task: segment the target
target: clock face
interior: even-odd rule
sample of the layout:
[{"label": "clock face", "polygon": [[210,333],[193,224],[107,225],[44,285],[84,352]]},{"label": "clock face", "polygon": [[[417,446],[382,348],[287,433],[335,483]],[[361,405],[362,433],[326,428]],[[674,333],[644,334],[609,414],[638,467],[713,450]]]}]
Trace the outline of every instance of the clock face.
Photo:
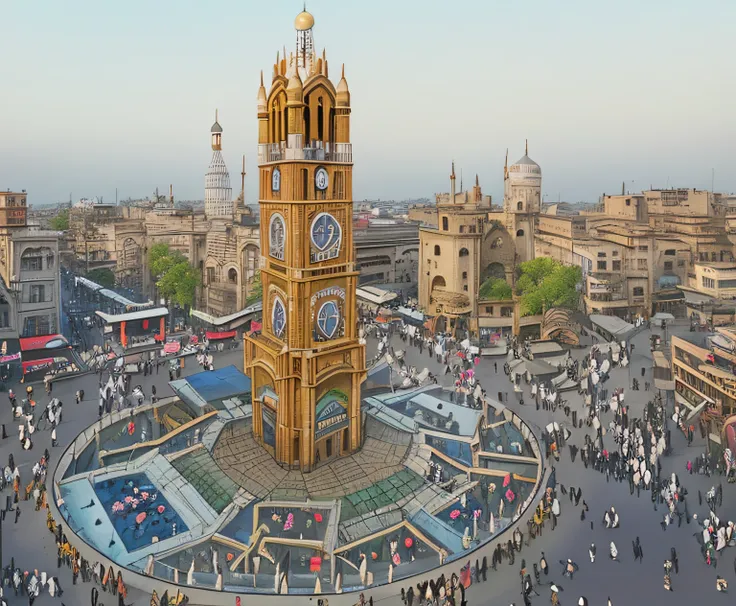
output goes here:
[{"label": "clock face", "polygon": [[284,305],[279,297],[275,297],[272,310],[272,332],[277,338],[281,338],[284,332],[286,324],[286,313]]},{"label": "clock face", "polygon": [[326,190],[328,186],[329,180],[328,174],[326,169],[322,167],[317,169],[315,176],[315,185],[318,190],[322,191]]},{"label": "clock face", "polygon": [[277,212],[271,215],[269,226],[269,252],[270,256],[279,260],[283,261],[285,257],[285,245],[286,231],[285,222],[283,216]]},{"label": "clock face", "polygon": [[319,330],[325,338],[330,339],[334,336],[340,324],[340,311],[336,301],[330,300],[321,305],[317,317],[317,326]]},{"label": "clock face", "polygon": [[315,263],[335,258],[339,255],[342,235],[342,230],[339,222],[329,213],[324,212],[317,215],[312,222],[310,231],[311,245],[311,253],[310,258],[312,263]]},{"label": "clock face", "polygon": [[277,166],[272,173],[272,192],[280,192],[280,187],[281,177],[280,170]]}]

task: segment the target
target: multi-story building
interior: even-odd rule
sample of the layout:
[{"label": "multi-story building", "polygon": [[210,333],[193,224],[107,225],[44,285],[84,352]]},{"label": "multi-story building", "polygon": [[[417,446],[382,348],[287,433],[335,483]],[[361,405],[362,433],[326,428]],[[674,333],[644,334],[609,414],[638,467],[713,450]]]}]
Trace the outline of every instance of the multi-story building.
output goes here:
[{"label": "multi-story building", "polygon": [[457,192],[454,163],[450,177],[451,193],[436,194],[436,205],[432,210],[435,220],[426,208],[410,214],[411,219],[420,220],[419,304],[429,315],[445,317],[457,328],[463,328],[474,334],[479,334],[481,328],[497,328],[502,325],[509,330],[513,322],[511,315],[492,314],[485,309],[510,310],[516,309],[510,299],[505,306],[497,301],[484,301],[480,294],[480,286],[490,277],[500,278],[512,285],[516,268],[519,263],[534,257],[535,230],[539,217],[541,194],[541,169],[526,153],[517,163],[504,165],[504,203],[502,208],[492,206],[491,196],[483,195],[477,175],[473,191]]},{"label": "multi-story building", "polygon": [[59,233],[26,225],[27,193],[0,192],[0,339],[8,339],[55,334],[60,330],[60,313],[61,301],[59,267]]},{"label": "multi-story building", "polygon": [[312,35],[313,17],[305,11],[296,17],[297,52],[279,59],[274,68],[269,92],[262,83],[258,93],[259,175],[264,330],[259,334],[246,335],[245,368],[253,383],[253,435],[280,463],[309,470],[328,459],[357,450],[361,445],[360,385],[365,376],[365,347],[358,342],[356,290],[359,275],[355,268],[352,217],[352,145],[350,141],[350,94],[344,71],[336,87],[329,79],[327,57],[315,55]]}]

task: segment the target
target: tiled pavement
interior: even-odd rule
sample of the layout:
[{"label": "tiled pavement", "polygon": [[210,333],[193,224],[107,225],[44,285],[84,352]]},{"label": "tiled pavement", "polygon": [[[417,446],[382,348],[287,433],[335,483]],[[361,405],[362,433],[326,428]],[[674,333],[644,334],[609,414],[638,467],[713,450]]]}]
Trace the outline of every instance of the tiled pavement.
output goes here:
[{"label": "tiled pavement", "polygon": [[252,435],[250,421],[232,423],[224,429],[214,449],[214,456],[223,471],[235,482],[260,499],[268,498],[284,500],[327,499],[341,498],[366,489],[406,469],[402,463],[409,450],[411,435],[386,427],[370,418],[367,425],[367,435],[363,448],[356,454],[326,464],[306,475],[298,471],[288,471],[279,466],[265,449],[256,442]]}]

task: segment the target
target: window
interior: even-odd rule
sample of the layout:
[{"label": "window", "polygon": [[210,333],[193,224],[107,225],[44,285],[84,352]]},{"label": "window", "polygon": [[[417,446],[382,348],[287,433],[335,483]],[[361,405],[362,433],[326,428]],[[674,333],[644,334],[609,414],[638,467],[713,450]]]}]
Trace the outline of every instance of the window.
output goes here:
[{"label": "window", "polygon": [[462,273],[462,279],[467,280],[468,274],[468,273],[469,272],[465,271],[463,272]]},{"label": "window", "polygon": [[612,261],[612,270],[615,271],[620,271],[621,269],[621,261],[619,260],[616,260]]},{"label": "window", "polygon": [[459,233],[464,233],[465,229],[465,227],[464,225],[460,225],[459,228]]},{"label": "window", "polygon": [[237,283],[237,273],[236,269],[232,268],[228,270],[228,281],[231,283]]},{"label": "window", "polygon": [[641,252],[647,252],[648,250],[648,245],[640,245],[642,246],[638,246],[638,250]]},{"label": "window", "polygon": [[685,260],[683,259],[679,259],[677,262],[677,267],[685,267]]},{"label": "window", "polygon": [[208,284],[213,284],[215,281],[215,268],[213,267],[208,267],[207,270],[207,280]]},{"label": "window", "polygon": [[486,313],[491,314],[493,314],[493,306],[486,306],[485,309]]},{"label": "window", "polygon": [[626,202],[626,206],[630,206],[631,205],[631,201],[630,199],[626,199],[625,204]]},{"label": "window", "polygon": [[468,291],[468,285],[464,285],[463,288],[464,291]]},{"label": "window", "polygon": [[444,216],[442,218],[442,228],[444,231],[448,231],[449,229],[449,224],[448,217]]},{"label": "window", "polygon": [[602,257],[606,257],[606,252],[598,252],[597,255],[600,259]]},{"label": "window", "polygon": [[719,280],[718,284],[720,289],[721,288],[736,288],[736,280],[732,279],[730,280]]},{"label": "window", "polygon": [[520,200],[517,204],[517,209],[518,211],[522,211],[523,209],[523,202],[521,201]]},{"label": "window", "polygon": [[634,287],[633,290],[633,294],[635,297],[644,296],[644,288],[642,287]]},{"label": "window", "polygon": [[459,257],[465,257],[469,256],[469,252],[467,248],[461,248],[459,252]]},{"label": "window", "polygon": [[436,256],[440,256],[441,252],[440,246],[439,245],[435,245],[434,248],[434,255]]},{"label": "window", "polygon": [[676,255],[676,251],[673,249],[667,249],[666,251],[665,249],[664,255],[669,256],[674,256]]},{"label": "window", "polygon": [[612,253],[613,258],[614,257],[617,257],[619,254],[620,253],[616,250],[615,249]]},{"label": "window", "polygon": [[7,311],[3,311],[0,315],[0,328],[8,328],[10,327],[9,320],[9,312]]},{"label": "window", "polygon": [[703,276],[702,279],[702,285],[707,288],[714,288],[715,286],[715,281],[714,279]]},{"label": "window", "polygon": [[511,317],[513,312],[513,308],[509,307],[502,307],[501,310],[501,316],[504,317]]},{"label": "window", "polygon": [[604,261],[598,261],[597,264],[597,270],[600,271],[605,271],[607,268],[607,263],[604,259]]},{"label": "window", "polygon": [[664,270],[667,271],[671,271],[673,268],[673,262],[671,261],[665,261],[664,264]]},{"label": "window", "polygon": [[524,231],[523,229],[519,229],[516,233],[517,238],[518,237],[520,237],[524,236]]},{"label": "window", "polygon": [[42,315],[38,316],[30,316],[25,318],[22,337],[27,337],[51,334],[55,332],[56,328],[54,320],[47,315]]},{"label": "window", "polygon": [[21,270],[26,271],[42,271],[42,257],[28,257],[21,260]]},{"label": "window", "polygon": [[31,285],[30,292],[30,303],[39,303],[45,301],[45,285]]},{"label": "window", "polygon": [[647,270],[648,268],[648,261],[649,260],[640,258],[641,259],[637,259],[637,269],[640,270]]}]

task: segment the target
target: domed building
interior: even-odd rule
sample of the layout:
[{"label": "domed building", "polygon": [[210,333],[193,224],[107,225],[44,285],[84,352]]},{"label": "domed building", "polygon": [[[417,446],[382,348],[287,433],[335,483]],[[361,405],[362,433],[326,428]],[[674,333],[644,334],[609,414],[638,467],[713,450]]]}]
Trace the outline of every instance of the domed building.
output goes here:
[{"label": "domed building", "polygon": [[519,263],[534,258],[534,235],[539,214],[541,210],[541,192],[542,172],[540,166],[529,157],[527,143],[524,156],[510,166],[505,166],[504,177],[504,211],[506,228],[513,238]]}]

